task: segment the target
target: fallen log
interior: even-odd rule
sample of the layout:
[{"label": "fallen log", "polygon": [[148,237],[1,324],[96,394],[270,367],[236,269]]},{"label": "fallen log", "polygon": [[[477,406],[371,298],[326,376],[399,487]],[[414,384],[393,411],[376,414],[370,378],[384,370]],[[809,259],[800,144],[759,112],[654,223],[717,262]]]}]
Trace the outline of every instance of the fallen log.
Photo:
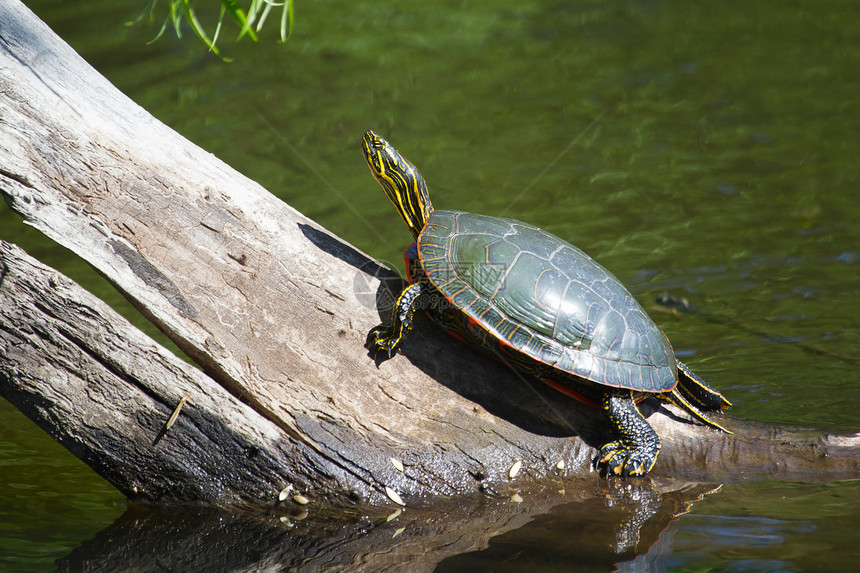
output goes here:
[{"label": "fallen log", "polygon": [[[316,504],[390,503],[393,491],[408,503],[501,488],[514,461],[523,462],[519,481],[590,473],[595,446],[603,442],[608,430],[595,412],[472,352],[423,321],[401,354],[377,367],[363,347],[365,333],[387,313],[401,279],[267,192],[263,188],[164,126],[108,83],[17,0],[0,0],[0,190],[10,207],[52,239],[86,259],[203,370],[188,368],[74,285],[7,244],[2,247],[3,277],[0,286],[0,392],[131,499],[147,505],[272,506],[286,486]],[[764,427],[730,419],[725,424],[737,433],[729,437],[692,424],[657,402],[644,405],[665,444],[653,475],[682,474],[728,478],[742,472],[766,475],[827,471],[835,476],[856,473],[860,465],[857,439]],[[166,423],[187,391],[188,396],[171,429]]]}]

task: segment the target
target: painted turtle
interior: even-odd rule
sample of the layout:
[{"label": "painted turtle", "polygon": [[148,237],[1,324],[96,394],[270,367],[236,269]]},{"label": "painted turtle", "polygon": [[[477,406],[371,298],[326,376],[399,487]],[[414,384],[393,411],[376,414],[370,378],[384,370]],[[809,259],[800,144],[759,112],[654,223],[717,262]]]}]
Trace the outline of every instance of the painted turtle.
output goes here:
[{"label": "painted turtle", "polygon": [[362,148],[370,170],[417,240],[405,252],[409,283],[397,299],[392,323],[377,326],[368,333],[366,345],[371,352],[392,355],[412,329],[414,312],[423,310],[455,336],[529,375],[539,378],[557,389],[603,408],[610,421],[615,440],[600,447],[599,462],[615,475],[643,475],[652,469],[662,444],[658,436],[638,410],[635,402],[651,394],[676,405],[704,424],[728,432],[702,414],[700,410],[722,410],[731,404],[676,358],[667,338],[623,285],[613,275],[573,245],[537,227],[518,221],[463,212],[433,210],[425,182],[415,167],[380,136],[369,130],[364,136]]}]

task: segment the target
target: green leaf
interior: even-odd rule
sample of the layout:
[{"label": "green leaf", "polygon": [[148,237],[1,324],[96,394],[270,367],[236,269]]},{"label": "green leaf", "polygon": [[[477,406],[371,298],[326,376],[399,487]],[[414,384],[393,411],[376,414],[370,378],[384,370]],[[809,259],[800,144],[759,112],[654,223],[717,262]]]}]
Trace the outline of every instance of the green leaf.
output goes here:
[{"label": "green leaf", "polygon": [[285,0],[285,5],[282,13],[281,28],[280,27],[281,42],[286,42],[286,41],[292,33],[294,20],[293,15],[293,4],[292,0]]},{"label": "green leaf", "polygon": [[[227,12],[240,25],[237,41],[247,35],[254,42],[258,41],[258,33],[266,22],[273,9],[281,8],[280,41],[285,42],[292,33],[293,23],[293,0],[250,0],[247,15],[240,5],[239,0],[221,0],[219,14],[212,39],[199,21],[193,0],[167,0],[168,13],[155,37],[148,43],[152,43],[160,38],[171,24],[178,39],[182,37],[182,27],[185,20],[196,35],[212,52],[225,61],[231,61],[222,55],[217,46],[223,27],[224,17]],[[149,13],[149,19],[154,21],[159,0],[149,0],[145,9],[135,20],[126,24],[131,25],[142,21],[145,14]]]},{"label": "green leaf", "polygon": [[237,0],[222,0],[222,4],[238,23],[241,25],[241,30],[236,40],[240,39],[247,34],[253,41],[258,42],[256,34],[251,26],[252,22],[248,19],[243,11],[238,4]]},{"label": "green leaf", "polygon": [[183,0],[183,4],[185,9],[185,15],[192,29],[197,35],[209,48],[212,52],[220,57],[220,52],[205,32],[197,19],[195,11],[191,6],[192,0]]}]

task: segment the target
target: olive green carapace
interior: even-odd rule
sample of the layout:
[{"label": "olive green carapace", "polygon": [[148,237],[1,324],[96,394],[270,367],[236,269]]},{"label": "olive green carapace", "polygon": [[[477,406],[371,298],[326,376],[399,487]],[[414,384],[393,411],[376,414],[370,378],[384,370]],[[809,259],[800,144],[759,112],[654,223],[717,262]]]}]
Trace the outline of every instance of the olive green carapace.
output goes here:
[{"label": "olive green carapace", "polygon": [[528,375],[538,377],[559,390],[604,409],[616,439],[600,448],[599,461],[611,474],[643,475],[652,469],[661,446],[660,439],[636,407],[636,400],[651,394],[675,404],[704,424],[727,431],[703,415],[700,410],[721,410],[731,404],[676,358],[667,338],[617,278],[575,246],[535,226],[518,221],[455,211],[433,210],[425,182],[415,167],[381,137],[371,131],[365,134],[362,148],[370,170],[417,241],[405,253],[410,283],[398,298],[392,322],[372,328],[367,337],[367,348],[392,355],[412,329],[414,312],[423,310],[455,336]]}]

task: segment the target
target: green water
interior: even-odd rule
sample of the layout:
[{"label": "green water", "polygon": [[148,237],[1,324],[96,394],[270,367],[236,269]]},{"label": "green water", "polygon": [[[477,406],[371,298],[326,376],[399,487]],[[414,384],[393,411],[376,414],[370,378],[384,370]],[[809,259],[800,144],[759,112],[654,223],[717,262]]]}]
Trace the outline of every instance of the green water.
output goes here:
[{"label": "green water", "polygon": [[[664,290],[685,298],[705,315],[653,313],[686,362],[733,401],[733,415],[765,422],[859,431],[860,333],[856,327],[860,301],[860,169],[856,160],[860,142],[860,5],[855,2],[723,2],[715,3],[607,1],[555,2],[306,2],[297,4],[295,33],[285,46],[276,43],[274,26],[261,43],[222,44],[235,63],[223,65],[189,35],[184,42],[169,37],[147,46],[158,26],[123,27],[143,8],[143,0],[76,2],[39,0],[27,4],[107,78],[155,116],[351,243],[384,261],[397,261],[409,235],[368,173],[357,146],[361,133],[371,127],[416,163],[427,179],[435,206],[525,219],[572,241],[614,272],[647,307]],[[678,571],[850,571],[860,557],[856,523],[860,515],[859,482],[810,485],[770,482],[734,485],[706,498],[672,525],[674,544],[663,566]],[[124,511],[124,500],[104,482],[3,401],[0,435],[0,529],[0,569],[41,570],[89,539]],[[486,551],[445,559],[440,570],[559,568],[546,562],[553,550],[576,564],[576,531],[562,511],[493,540]],[[84,265],[25,226],[2,205],[0,235],[79,281],[156,335],[109,286]],[[535,531],[558,535],[537,544]]]}]

